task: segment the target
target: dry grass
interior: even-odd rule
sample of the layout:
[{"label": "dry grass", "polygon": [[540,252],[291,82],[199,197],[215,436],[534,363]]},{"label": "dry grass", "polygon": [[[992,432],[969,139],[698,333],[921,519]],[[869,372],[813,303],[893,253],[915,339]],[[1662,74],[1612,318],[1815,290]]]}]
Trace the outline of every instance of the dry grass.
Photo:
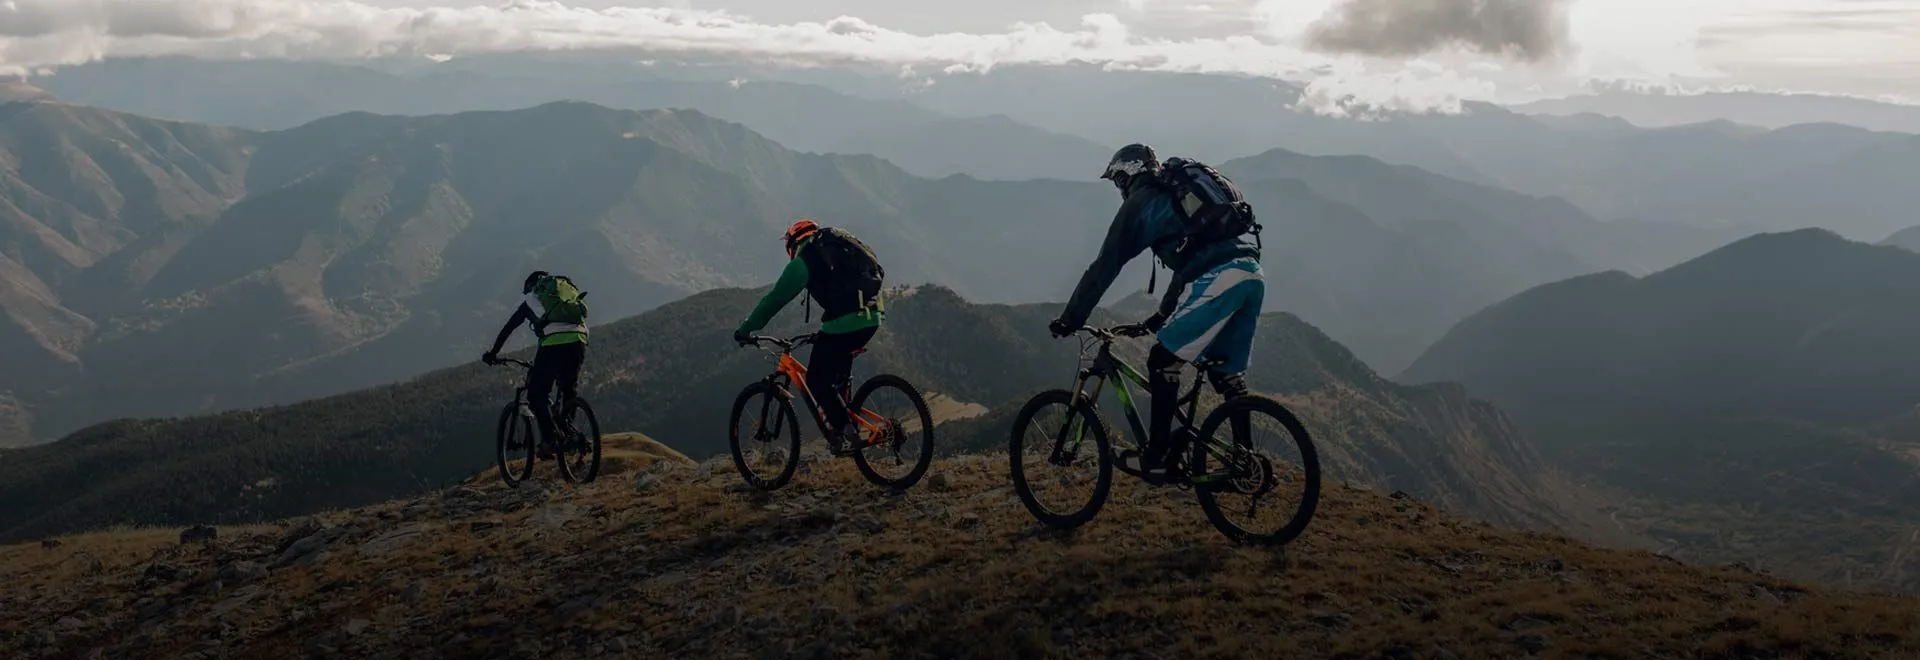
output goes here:
[{"label": "dry grass", "polygon": [[[55,553],[83,548],[106,555],[99,574],[50,568],[38,545],[0,549],[0,577],[10,584],[0,618],[0,657],[182,657],[194,651],[206,657],[765,657],[1053,657],[1266,658],[1749,657],[1920,658],[1920,600],[1818,591],[1740,570],[1683,566],[1646,553],[1602,550],[1552,536],[1505,531],[1455,518],[1411,500],[1331,484],[1309,534],[1282,552],[1234,547],[1209,527],[1187,494],[1120,481],[1103,516],[1072,537],[1038,529],[1012,496],[1000,457],[963,457],[935,464],[940,478],[901,496],[867,486],[847,460],[813,458],[788,489],[769,495],[733,492],[738,480],[724,462],[693,466],[671,460],[580,488],[556,484],[508,491],[484,480],[447,494],[329,515],[328,524],[347,526],[316,561],[279,566],[259,581],[222,580],[222,567],[243,561],[273,562],[284,531],[223,529],[219,544],[176,548],[163,530],[75,537]],[[155,580],[155,564],[172,567],[182,578]]]}]

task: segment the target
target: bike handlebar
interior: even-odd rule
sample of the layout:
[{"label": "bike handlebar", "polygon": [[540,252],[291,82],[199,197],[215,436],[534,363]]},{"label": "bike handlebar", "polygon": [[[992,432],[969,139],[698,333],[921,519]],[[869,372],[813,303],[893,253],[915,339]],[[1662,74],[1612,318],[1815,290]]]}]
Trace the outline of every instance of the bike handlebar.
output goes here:
[{"label": "bike handlebar", "polygon": [[816,337],[818,333],[807,333],[788,338],[782,338],[770,336],[749,336],[748,341],[755,345],[766,344],[771,344],[785,351],[791,351],[812,342]]},{"label": "bike handlebar", "polygon": [[1143,337],[1153,334],[1151,330],[1141,324],[1122,324],[1106,328],[1100,328],[1088,326],[1084,326],[1074,330],[1075,334],[1084,333],[1103,341],[1111,341],[1117,338],[1126,337]]}]

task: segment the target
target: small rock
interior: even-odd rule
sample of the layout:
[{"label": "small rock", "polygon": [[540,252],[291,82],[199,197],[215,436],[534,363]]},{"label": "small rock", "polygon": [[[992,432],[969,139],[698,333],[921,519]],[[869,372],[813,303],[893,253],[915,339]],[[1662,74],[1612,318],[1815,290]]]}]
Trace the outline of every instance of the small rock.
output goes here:
[{"label": "small rock", "polygon": [[425,584],[421,581],[414,581],[406,587],[402,594],[402,598],[410,603],[416,603],[424,598],[425,590]]},{"label": "small rock", "polygon": [[1411,499],[1412,496],[1404,491],[1396,490],[1389,495],[1390,498],[1396,500],[1402,500]]},{"label": "small rock", "polygon": [[76,617],[67,616],[57,620],[54,625],[55,630],[61,633],[70,633],[75,632],[84,627],[85,623]]},{"label": "small rock", "polygon": [[583,507],[571,504],[557,504],[542,508],[529,518],[529,522],[543,527],[558,528],[581,517],[585,511]]},{"label": "small rock", "polygon": [[482,581],[476,591],[476,595],[488,595],[498,590],[505,582],[497,576],[490,576]]},{"label": "small rock", "polygon": [[1315,623],[1327,628],[1338,628],[1343,626],[1350,620],[1350,616],[1344,613],[1332,613],[1334,614],[1318,615],[1311,618]]},{"label": "small rock", "polygon": [[945,491],[951,489],[952,485],[952,478],[950,474],[943,472],[933,474],[929,478],[929,486],[932,490],[939,491]]},{"label": "small rock", "polygon": [[968,513],[960,515],[956,521],[956,525],[961,528],[968,528],[976,526],[981,523],[981,518],[978,514],[972,513]]},{"label": "small rock", "polygon": [[105,570],[102,560],[97,557],[90,557],[87,573],[88,576],[97,576],[103,574]]},{"label": "small rock", "polygon": [[372,625],[371,622],[365,619],[353,619],[344,626],[344,630],[348,635],[357,636],[364,632]]},{"label": "small rock", "polygon": [[875,516],[869,515],[861,515],[853,521],[854,527],[865,533],[870,534],[878,533],[886,528],[886,523]]},{"label": "small rock", "polygon": [[326,530],[326,525],[316,518],[310,517],[302,520],[291,527],[282,535],[276,546],[276,552],[284,552],[290,547],[301,540]]},{"label": "small rock", "polygon": [[434,529],[438,526],[428,523],[410,523],[401,526],[386,534],[362,544],[358,549],[359,553],[363,555],[388,555],[406,546]]},{"label": "small rock", "polygon": [[1359,525],[1364,526],[1368,525],[1372,523],[1371,519],[1367,517],[1362,516],[1355,518],[1355,523]]},{"label": "small rock", "polygon": [[1544,635],[1525,635],[1520,637],[1518,642],[1522,649],[1530,653],[1538,653],[1545,649],[1548,645],[1548,640]]},{"label": "small rock", "polygon": [[658,486],[661,481],[659,477],[652,473],[641,473],[634,479],[634,492],[641,493],[647,492]]},{"label": "small rock", "polygon": [[163,583],[178,580],[181,574],[179,567],[171,564],[157,562],[147,566],[142,572],[142,579],[146,581]]},{"label": "small rock", "polygon": [[469,522],[468,528],[470,532],[477,533],[501,527],[504,523],[500,520],[496,519],[486,519]]},{"label": "small rock", "polygon": [[1514,618],[1503,627],[1508,630],[1517,632],[1531,630],[1543,627],[1550,626],[1551,622],[1535,617],[1522,615]]},{"label": "small rock", "polygon": [[230,584],[241,585],[264,579],[269,576],[268,568],[252,561],[240,561],[221,567],[217,574],[218,579]]},{"label": "small rock", "polygon": [[1564,561],[1559,558],[1550,558],[1543,563],[1543,568],[1549,571],[1556,572],[1564,571],[1566,567]]},{"label": "small rock", "polygon": [[594,608],[593,599],[584,597],[567,602],[557,607],[553,611],[554,616],[562,621],[569,620]]},{"label": "small rock", "polygon": [[217,540],[218,534],[217,528],[205,525],[196,525],[180,532],[179,543],[183,545],[198,542],[205,543]]},{"label": "small rock", "polygon": [[43,549],[50,550],[61,547],[62,542],[56,539],[46,539],[40,542]]}]

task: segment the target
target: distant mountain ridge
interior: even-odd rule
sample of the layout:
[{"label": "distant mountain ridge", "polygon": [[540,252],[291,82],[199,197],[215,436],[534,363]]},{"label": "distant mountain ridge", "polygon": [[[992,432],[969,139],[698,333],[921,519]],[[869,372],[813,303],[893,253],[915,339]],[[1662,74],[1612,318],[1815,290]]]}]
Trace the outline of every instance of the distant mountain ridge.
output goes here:
[{"label": "distant mountain ridge", "polygon": [[1530,114],[1572,115],[1588,113],[1617,117],[1641,126],[1656,127],[1690,124],[1720,119],[1768,128],[1777,128],[1810,123],[1840,123],[1871,130],[1920,133],[1920,106],[1883,102],[1851,97],[1810,94],[1783,94],[1752,92],[1726,92],[1691,94],[1634,93],[1618,91],[1545,100],[1514,106],[1514,110]]},{"label": "distant mountain ridge", "polygon": [[[1920,319],[1920,254],[1851,242],[1825,230],[1810,229],[1745,239],[1673,268],[1637,279],[1618,273],[1599,274],[1542,286],[1493,307],[1464,322],[1406,371],[1408,380],[1457,380],[1522,407],[1663,405],[1699,414],[1762,414],[1820,421],[1864,422],[1882,418],[1920,403],[1920,351],[1908,350]],[[1581,373],[1580,379],[1549,378],[1558,373]]]},{"label": "distant mountain ridge", "polygon": [[[933,76],[931,85],[906,84],[896,72],[800,71],[736,62],[729,66],[656,67],[611,54],[599,57],[498,56],[483,64],[423,63],[382,71],[363,66],[282,61],[210,62],[176,58],[118,59],[64,69],[34,82],[69,101],[173,118],[272,128],[353,110],[412,115],[518,108],[558,99],[575,99],[623,108],[687,107],[749,126],[793,149],[811,152],[870,150],[925,176],[958,173],[990,179],[1036,176],[1084,181],[1088,166],[1072,163],[1093,145],[1143,142],[1221,162],[1278,148],[1314,155],[1365,155],[1477,184],[1565,199],[1599,219],[1684,223],[1707,228],[1741,227],[1747,233],[1825,226],[1856,240],[1875,240],[1910,224],[1919,193],[1897,175],[1920,167],[1909,133],[1887,133],[1832,123],[1788,125],[1775,131],[1719,119],[1646,129],[1590,115],[1572,118],[1528,115],[1481,102],[1430,115],[1357,109],[1362,118],[1326,116],[1301,107],[1302,90],[1284,81],[1238,76],[1104,70],[1097,66],[1007,66],[984,73]],[[1205,109],[1177,115],[1152,110],[1156,103]],[[993,116],[1009,117],[1017,126],[983,131]]]},{"label": "distant mountain ridge", "polygon": [[1920,225],[1898,232],[1884,240],[1881,244],[1903,247],[1916,252],[1920,252]]},{"label": "distant mountain ridge", "polygon": [[1920,252],[1852,242],[1825,230],[1812,229],[1750,237],[1670,269],[1639,278],[1613,271],[1544,285],[1504,301],[1464,321],[1409,368],[1402,381],[1458,381],[1504,408],[1552,462],[1621,501],[1616,521],[1645,532],[1678,556],[1704,561],[1759,561],[1817,579],[1877,588],[1920,590],[1916,561],[1906,550],[1912,528],[1920,521],[1920,383],[1920,285]]}]

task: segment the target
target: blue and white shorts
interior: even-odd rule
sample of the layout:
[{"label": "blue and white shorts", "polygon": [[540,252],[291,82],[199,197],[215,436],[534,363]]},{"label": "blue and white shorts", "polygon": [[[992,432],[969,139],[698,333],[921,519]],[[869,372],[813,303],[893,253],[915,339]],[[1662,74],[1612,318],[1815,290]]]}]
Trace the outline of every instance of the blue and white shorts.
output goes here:
[{"label": "blue and white shorts", "polygon": [[1213,371],[1229,374],[1245,372],[1249,368],[1251,350],[1265,295],[1264,279],[1259,263],[1251,258],[1240,258],[1218,266],[1188,284],[1179,304],[1157,335],[1158,342],[1184,361],[1193,362],[1200,358],[1221,362]]}]

